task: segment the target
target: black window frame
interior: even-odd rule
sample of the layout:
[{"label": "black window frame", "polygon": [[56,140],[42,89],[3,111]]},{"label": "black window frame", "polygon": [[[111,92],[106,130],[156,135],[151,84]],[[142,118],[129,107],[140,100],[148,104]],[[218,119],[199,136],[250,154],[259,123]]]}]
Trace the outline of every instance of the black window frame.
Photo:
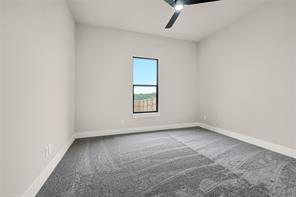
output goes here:
[{"label": "black window frame", "polygon": [[[155,58],[141,57],[137,56],[133,56],[132,59],[133,60],[137,58],[138,59],[155,60],[156,62],[156,85],[138,84],[134,84],[134,79],[133,79],[132,83],[133,83],[132,95],[133,99],[133,114],[153,113],[158,113],[159,111],[159,97],[158,99],[159,91],[159,86],[158,82],[159,74],[159,59]],[[156,109],[155,111],[151,111],[135,112],[134,105],[134,91],[135,87],[156,87]],[[132,65],[133,73],[134,74],[134,65]],[[134,75],[132,76],[134,77]]]}]

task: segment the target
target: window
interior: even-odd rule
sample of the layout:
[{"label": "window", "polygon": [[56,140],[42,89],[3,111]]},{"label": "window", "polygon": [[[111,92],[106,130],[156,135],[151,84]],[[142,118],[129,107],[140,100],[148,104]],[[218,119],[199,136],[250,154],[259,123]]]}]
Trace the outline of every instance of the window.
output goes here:
[{"label": "window", "polygon": [[133,57],[133,114],[140,113],[147,113],[158,112],[158,59],[148,58],[137,57]]}]

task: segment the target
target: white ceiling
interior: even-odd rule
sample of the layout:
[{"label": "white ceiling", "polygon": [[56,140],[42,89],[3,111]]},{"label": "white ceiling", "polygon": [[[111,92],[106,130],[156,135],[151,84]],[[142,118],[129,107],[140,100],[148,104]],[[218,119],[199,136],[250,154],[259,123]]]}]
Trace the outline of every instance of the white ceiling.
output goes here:
[{"label": "white ceiling", "polygon": [[112,28],[130,31],[155,35],[191,41],[198,41],[210,34],[230,24],[246,15],[268,0],[223,0],[215,2],[189,6],[185,6],[181,14],[172,29],[166,29],[164,28],[175,10],[162,0],[68,0],[70,8],[76,21],[79,23]]}]

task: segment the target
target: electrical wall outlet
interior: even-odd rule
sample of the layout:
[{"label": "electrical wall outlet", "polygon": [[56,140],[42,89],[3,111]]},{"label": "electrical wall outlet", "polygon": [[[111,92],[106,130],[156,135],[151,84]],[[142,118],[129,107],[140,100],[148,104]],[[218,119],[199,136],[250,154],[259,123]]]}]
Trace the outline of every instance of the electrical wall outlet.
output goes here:
[{"label": "electrical wall outlet", "polygon": [[49,155],[49,150],[47,145],[45,148],[45,157],[46,159]]},{"label": "electrical wall outlet", "polygon": [[50,144],[49,143],[48,148],[49,156],[52,152],[52,145]]},{"label": "electrical wall outlet", "polygon": [[53,145],[49,144],[45,147],[45,158],[47,158],[52,152],[52,146]]},{"label": "electrical wall outlet", "polygon": [[207,115],[203,115],[203,120],[207,120]]}]

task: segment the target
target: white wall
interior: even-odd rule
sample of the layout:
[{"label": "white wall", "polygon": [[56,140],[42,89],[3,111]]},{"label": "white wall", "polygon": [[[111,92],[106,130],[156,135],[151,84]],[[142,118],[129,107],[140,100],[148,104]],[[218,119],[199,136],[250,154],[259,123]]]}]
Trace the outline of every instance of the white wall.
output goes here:
[{"label": "white wall", "polygon": [[[4,105],[4,137],[5,159],[4,166],[5,196],[19,196],[24,193],[34,180],[58,151],[69,139],[74,129],[74,110],[75,44],[75,25],[64,0],[31,0],[27,1],[19,0],[6,0],[4,6],[4,93],[3,97]],[[49,158],[45,159],[45,145],[52,144],[53,152]]]},{"label": "white wall", "polygon": [[3,136],[3,132],[2,113],[3,112],[2,105],[2,83],[3,77],[2,73],[3,63],[3,49],[2,51],[3,45],[3,38],[2,40],[3,32],[3,7],[2,0],[0,0],[0,196],[3,196],[3,160],[3,141],[4,143]]},{"label": "white wall", "polygon": [[[76,131],[89,131],[122,128],[129,128],[158,125],[195,122],[197,119],[197,91],[196,87],[197,81],[197,48],[195,43],[181,41],[128,32],[88,26],[80,25],[76,28],[77,41],[77,68],[76,111]],[[132,56],[152,57],[159,59],[159,101],[160,117],[137,119],[132,119]]]},{"label": "white wall", "polygon": [[[296,49],[296,4],[291,1],[286,0],[284,1],[275,1],[259,9],[244,19],[233,25],[207,38],[199,43],[199,74],[200,104],[200,117],[201,121],[211,125],[243,134],[249,136],[261,139],[291,148],[296,148],[296,126],[295,122],[296,112],[296,57],[295,53]],[[207,116],[207,120],[204,120],[204,116]]]}]

